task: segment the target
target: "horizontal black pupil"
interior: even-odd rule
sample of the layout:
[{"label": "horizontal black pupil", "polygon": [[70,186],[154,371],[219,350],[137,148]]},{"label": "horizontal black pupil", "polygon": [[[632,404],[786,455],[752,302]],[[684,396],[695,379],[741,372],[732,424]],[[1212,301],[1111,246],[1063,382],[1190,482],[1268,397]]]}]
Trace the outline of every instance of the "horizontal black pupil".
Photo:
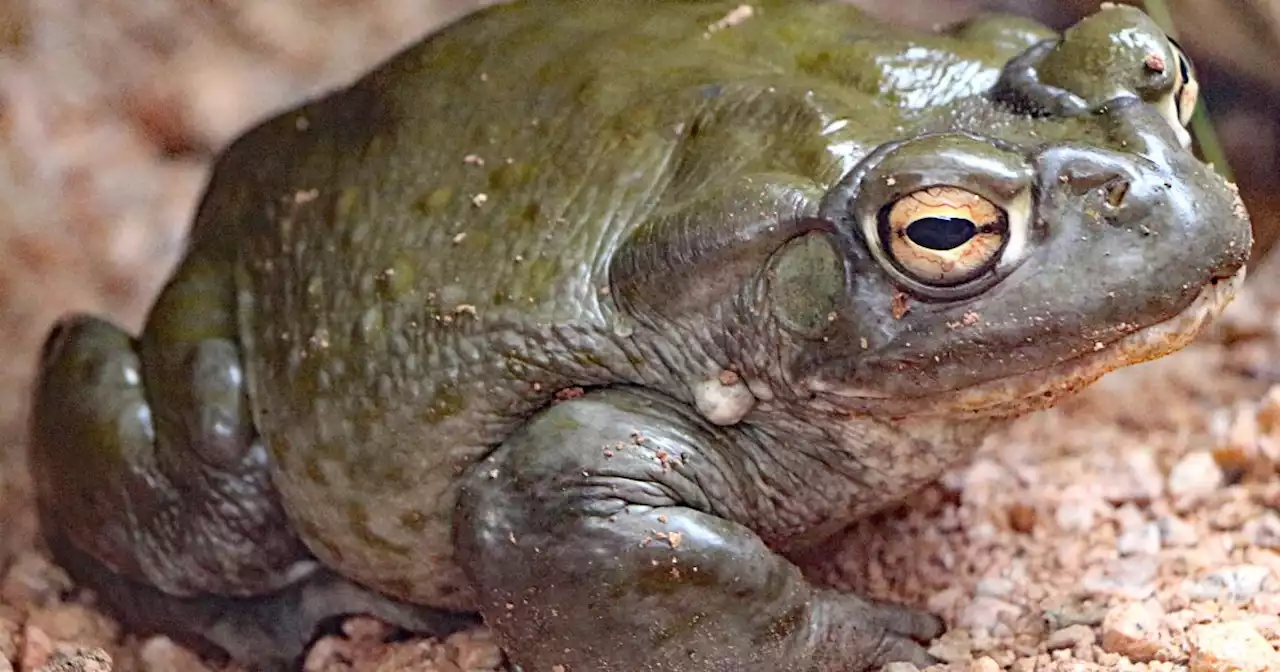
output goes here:
[{"label": "horizontal black pupil", "polygon": [[970,220],[962,218],[942,217],[925,217],[912,222],[906,229],[906,234],[912,242],[922,247],[935,250],[949,250],[960,246],[972,238],[977,232],[977,226]]}]

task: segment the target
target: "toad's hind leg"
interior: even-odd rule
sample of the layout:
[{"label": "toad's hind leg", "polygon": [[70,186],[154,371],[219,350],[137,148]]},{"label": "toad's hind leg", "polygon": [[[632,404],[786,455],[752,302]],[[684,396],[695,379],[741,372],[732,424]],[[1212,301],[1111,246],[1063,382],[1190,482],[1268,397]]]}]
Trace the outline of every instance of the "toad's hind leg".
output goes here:
[{"label": "toad's hind leg", "polygon": [[255,430],[246,397],[229,268],[189,257],[158,299],[141,339],[135,339],[108,322],[85,315],[60,321],[46,341],[33,409],[31,459],[46,536],[56,557],[83,584],[94,589],[114,613],[133,628],[204,640],[258,669],[293,662],[321,619],[340,614],[368,613],[419,632],[455,628],[458,620],[435,610],[391,602],[324,572],[313,573],[314,561],[296,537],[271,482],[269,456]]}]

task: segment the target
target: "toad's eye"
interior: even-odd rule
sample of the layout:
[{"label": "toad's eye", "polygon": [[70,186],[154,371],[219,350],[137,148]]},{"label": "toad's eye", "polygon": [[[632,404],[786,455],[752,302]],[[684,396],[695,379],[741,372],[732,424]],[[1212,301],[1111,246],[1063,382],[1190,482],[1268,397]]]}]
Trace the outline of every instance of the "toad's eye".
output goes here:
[{"label": "toad's eye", "polygon": [[1199,83],[1196,77],[1195,69],[1190,59],[1177,41],[1170,38],[1171,43],[1177,64],[1172,100],[1177,120],[1184,128],[1189,124],[1198,102],[1199,90]]},{"label": "toad's eye", "polygon": [[936,286],[952,286],[967,282],[990,270],[997,262],[1008,237],[1008,218],[1006,212],[989,200],[965,189],[944,186],[927,188],[906,195],[887,205],[880,212],[881,240],[885,242],[889,256],[902,271],[919,282]]}]

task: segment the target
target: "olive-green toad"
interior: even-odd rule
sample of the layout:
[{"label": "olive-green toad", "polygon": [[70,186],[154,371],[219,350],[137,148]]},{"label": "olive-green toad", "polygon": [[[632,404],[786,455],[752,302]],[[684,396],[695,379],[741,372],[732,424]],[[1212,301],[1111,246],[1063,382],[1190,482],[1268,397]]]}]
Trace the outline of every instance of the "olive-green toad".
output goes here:
[{"label": "olive-green toad", "polygon": [[49,335],[34,406],[33,461],[43,513],[58,558],[138,626],[197,636],[256,666],[293,659],[319,621],[340,613],[372,613],[414,630],[442,631],[482,615],[514,662],[527,670],[864,670],[887,661],[929,662],[923,645],[943,628],[934,616],[809,584],[791,558],[938,477],[1012,417],[1046,407],[1111,370],[1182,348],[1236,291],[1251,244],[1249,220],[1233,188],[1190,152],[1185,125],[1197,101],[1195,73],[1183,52],[1136,8],[1109,6],[1061,35],[1024,19],[988,15],[934,35],[879,26],[847,4],[800,0],[529,0],[483,10],[406,49],[355,83],[257,125],[220,156],[195,220],[188,251],[137,337],[93,316],[69,316]]}]

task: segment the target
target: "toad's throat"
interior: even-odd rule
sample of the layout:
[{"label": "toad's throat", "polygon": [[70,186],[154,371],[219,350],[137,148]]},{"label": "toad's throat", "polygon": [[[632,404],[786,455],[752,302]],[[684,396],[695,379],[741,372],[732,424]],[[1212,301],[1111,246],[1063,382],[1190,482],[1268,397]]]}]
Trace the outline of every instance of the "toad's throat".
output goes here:
[{"label": "toad's throat", "polygon": [[1063,396],[1080,390],[1111,371],[1169,355],[1189,345],[1201,332],[1208,323],[1222,313],[1238,292],[1246,277],[1246,267],[1241,267],[1234,275],[1205,285],[1193,301],[1175,316],[1125,335],[1091,352],[1039,369],[962,388],[919,397],[903,398],[864,396],[855,391],[835,388],[823,389],[817,393],[837,406],[855,412],[887,413],[891,415],[921,415],[958,414],[980,416],[1005,416],[1018,415],[1050,406]]}]

